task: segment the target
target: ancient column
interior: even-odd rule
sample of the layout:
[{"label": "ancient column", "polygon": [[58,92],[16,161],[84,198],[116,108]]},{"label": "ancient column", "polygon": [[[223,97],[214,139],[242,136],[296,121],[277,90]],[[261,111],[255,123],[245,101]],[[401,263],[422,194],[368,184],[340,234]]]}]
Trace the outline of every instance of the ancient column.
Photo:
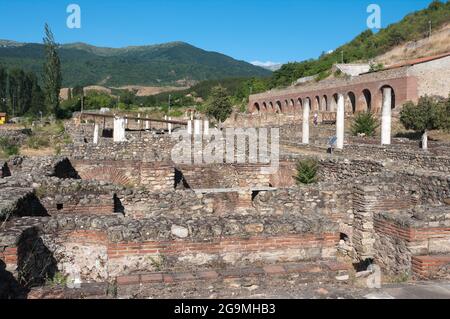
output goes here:
[{"label": "ancient column", "polygon": [[201,133],[201,120],[195,120],[194,123],[194,134],[196,135],[200,135]]},{"label": "ancient column", "polygon": [[[172,132],[172,124],[170,123],[168,125],[168,129],[170,135]],[[170,122],[172,119],[171,117],[168,118]]]},{"label": "ancient column", "polygon": [[207,136],[209,135],[209,122],[208,120],[204,120],[204,135]]},{"label": "ancient column", "polygon": [[99,134],[99,125],[97,124],[95,124],[94,128],[93,143],[94,144],[98,144]]},{"label": "ancient column", "polygon": [[[145,128],[147,131],[150,127],[150,122],[147,120],[146,120],[145,124]],[[148,115],[146,115],[146,119],[148,119]]]},{"label": "ancient column", "polygon": [[192,135],[192,122],[193,121],[189,120],[187,122],[187,131],[189,135]]},{"label": "ancient column", "polygon": [[305,144],[309,144],[309,119],[310,107],[310,103],[309,99],[305,99],[304,105],[303,108],[303,118],[302,137],[302,143]]},{"label": "ancient column", "polygon": [[125,134],[125,119],[123,118],[114,118],[114,125],[113,138],[114,142],[121,142],[126,141]]},{"label": "ancient column", "polygon": [[344,95],[339,93],[338,98],[337,106],[336,123],[336,149],[341,149],[342,151],[344,144],[344,124],[345,119]]},{"label": "ancient column", "polygon": [[383,88],[382,97],[383,100],[382,105],[382,112],[381,135],[381,144],[383,145],[387,145],[391,144],[391,117],[392,89],[390,88]]}]

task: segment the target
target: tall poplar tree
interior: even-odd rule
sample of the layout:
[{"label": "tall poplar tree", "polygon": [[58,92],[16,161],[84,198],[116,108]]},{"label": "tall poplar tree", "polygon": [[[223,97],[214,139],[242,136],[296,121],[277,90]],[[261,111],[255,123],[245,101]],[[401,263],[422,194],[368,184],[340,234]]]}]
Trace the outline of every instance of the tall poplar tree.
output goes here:
[{"label": "tall poplar tree", "polygon": [[57,51],[58,47],[55,41],[54,36],[48,24],[45,24],[45,37],[43,40],[45,45],[46,57],[46,61],[44,67],[44,85],[45,101],[47,109],[47,113],[52,113],[58,117],[60,113],[59,107],[60,101],[60,91],[62,83],[61,64],[59,56]]},{"label": "tall poplar tree", "polygon": [[6,97],[7,99],[7,72],[5,68],[1,66],[0,67],[0,112],[6,112],[7,110]]}]

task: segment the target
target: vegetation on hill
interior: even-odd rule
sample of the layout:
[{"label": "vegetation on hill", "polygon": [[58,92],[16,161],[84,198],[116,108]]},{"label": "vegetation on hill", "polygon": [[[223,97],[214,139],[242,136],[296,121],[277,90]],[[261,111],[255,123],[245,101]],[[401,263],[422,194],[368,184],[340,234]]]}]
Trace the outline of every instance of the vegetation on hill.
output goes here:
[{"label": "vegetation on hill", "polygon": [[443,2],[435,0],[426,9],[409,14],[399,22],[392,24],[376,33],[369,30],[363,32],[350,42],[336,49],[330,54],[323,53],[318,59],[305,61],[298,63],[296,62],[283,65],[280,70],[274,72],[270,82],[270,87],[274,87],[287,86],[302,77],[317,75],[328,71],[334,64],[342,61],[342,53],[344,63],[348,63],[356,61],[368,61],[402,43],[408,41],[418,40],[426,37],[429,31],[429,21],[431,21],[434,28],[438,28],[444,24],[450,22],[450,1]]},{"label": "vegetation on hill", "polygon": [[0,65],[0,112],[5,112],[11,116],[20,116],[26,114],[35,116],[39,115],[39,111],[43,111],[44,99],[44,93],[39,85],[37,76],[32,72],[25,72],[20,69],[14,69],[8,70]]},{"label": "vegetation on hill", "polygon": [[224,121],[229,117],[232,112],[232,105],[229,97],[227,94],[226,89],[220,86],[212,88],[212,92],[206,108],[206,114],[220,122]]},{"label": "vegetation on hill", "polygon": [[[63,85],[71,87],[78,85],[86,86],[96,84],[111,86],[136,85],[179,85],[181,80],[189,83],[233,77],[270,76],[271,72],[243,61],[238,61],[220,53],[205,51],[183,42],[174,42],[161,45],[121,48],[123,49],[98,48],[84,44],[63,45],[58,49],[62,65]],[[0,62],[11,68],[19,67],[27,71],[32,71],[39,75],[42,75],[42,64],[44,60],[44,47],[40,44],[16,44],[11,46],[0,47]]]}]

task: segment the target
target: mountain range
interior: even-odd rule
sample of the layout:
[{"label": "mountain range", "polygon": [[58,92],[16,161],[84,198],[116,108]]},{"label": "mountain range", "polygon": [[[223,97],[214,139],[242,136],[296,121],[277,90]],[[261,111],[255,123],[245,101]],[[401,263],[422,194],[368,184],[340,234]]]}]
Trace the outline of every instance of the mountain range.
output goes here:
[{"label": "mountain range", "polygon": [[[118,86],[131,85],[166,86],[166,85],[187,86],[205,80],[218,80],[226,78],[238,77],[271,76],[271,71],[244,61],[239,61],[223,54],[203,50],[184,42],[172,42],[163,44],[144,46],[133,46],[122,48],[104,48],[82,43],[65,44],[60,46],[59,51],[62,64],[63,86],[90,85]],[[0,64],[10,68],[20,68],[41,75],[45,58],[44,45],[35,43],[21,43],[8,40],[0,40]]]}]

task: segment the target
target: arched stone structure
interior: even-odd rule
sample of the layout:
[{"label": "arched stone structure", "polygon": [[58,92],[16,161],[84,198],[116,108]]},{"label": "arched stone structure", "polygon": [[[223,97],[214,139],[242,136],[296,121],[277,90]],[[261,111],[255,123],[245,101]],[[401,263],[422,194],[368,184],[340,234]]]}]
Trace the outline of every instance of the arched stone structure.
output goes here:
[{"label": "arched stone structure", "polygon": [[275,106],[275,113],[282,113],[283,111],[282,107],[282,103],[280,101],[276,101]]},{"label": "arched stone structure", "polygon": [[[383,95],[383,92],[385,88],[389,88],[391,93],[391,108],[392,110],[395,109],[396,105],[396,102],[395,91],[393,87],[389,85],[383,85],[380,89],[380,94]],[[381,110],[382,106],[382,104],[380,107]]]},{"label": "arched stone structure", "polygon": [[314,100],[315,104],[314,102],[314,111],[321,111],[321,107],[320,98],[319,96],[316,96]]},{"label": "arched stone structure", "polygon": [[290,113],[294,113],[295,111],[295,103],[294,99],[290,99],[289,104],[289,111]]},{"label": "arched stone structure", "polygon": [[368,89],[363,89],[360,95],[358,108],[357,111],[362,112],[371,112],[372,110],[372,94],[370,90]]},{"label": "arched stone structure", "polygon": [[255,102],[254,105],[253,109],[253,113],[260,113],[261,111],[259,103]]},{"label": "arched stone structure", "polygon": [[[276,89],[263,93],[252,95],[249,99],[249,112],[252,113],[255,108],[255,103],[258,103],[262,112],[271,112],[270,107],[264,111],[263,102],[269,103],[270,100],[274,104],[273,112],[281,112],[286,113],[292,111],[292,99],[294,102],[294,112],[299,112],[299,106],[304,105],[304,101],[306,97],[310,98],[311,105],[310,106],[312,111],[330,112],[336,112],[337,100],[336,92],[344,94],[345,106],[345,113],[350,114],[354,112],[365,112],[369,111],[377,114],[381,114],[382,96],[382,87],[388,86],[393,89],[392,102],[396,109],[407,101],[417,101],[418,97],[418,86],[417,77],[409,75],[406,68],[389,70],[365,74],[355,77],[322,82],[292,87],[284,89]],[[303,103],[298,103],[301,98]]]},{"label": "arched stone structure", "polygon": [[334,112],[336,112],[337,108],[338,98],[338,94],[336,93],[334,94],[333,94],[331,99],[329,111]]},{"label": "arched stone structure", "polygon": [[356,94],[351,91],[349,91],[346,96],[345,111],[346,113],[350,113],[354,114],[356,111]]},{"label": "arched stone structure", "polygon": [[324,112],[329,111],[328,108],[328,97],[325,95],[323,95],[321,103],[321,110],[324,111]]},{"label": "arched stone structure", "polygon": [[268,111],[267,107],[267,103],[265,102],[263,102],[262,106],[262,110],[263,112],[267,112]]}]

